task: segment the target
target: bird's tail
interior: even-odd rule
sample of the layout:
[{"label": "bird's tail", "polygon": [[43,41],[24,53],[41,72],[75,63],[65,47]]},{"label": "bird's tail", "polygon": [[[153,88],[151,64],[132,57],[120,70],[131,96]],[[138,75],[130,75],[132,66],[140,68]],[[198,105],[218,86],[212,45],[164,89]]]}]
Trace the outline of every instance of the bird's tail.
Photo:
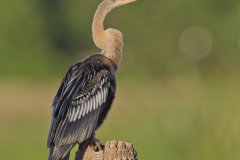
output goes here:
[{"label": "bird's tail", "polygon": [[64,145],[56,147],[56,146],[50,148],[50,152],[48,160],[69,160],[70,151],[73,147],[75,145],[70,144],[68,145]]}]

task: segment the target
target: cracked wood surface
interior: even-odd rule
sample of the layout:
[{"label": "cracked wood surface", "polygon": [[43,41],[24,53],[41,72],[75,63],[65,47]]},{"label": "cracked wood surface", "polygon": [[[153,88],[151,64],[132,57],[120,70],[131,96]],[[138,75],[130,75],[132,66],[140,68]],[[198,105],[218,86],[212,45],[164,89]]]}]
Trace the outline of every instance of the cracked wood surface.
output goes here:
[{"label": "cracked wood surface", "polygon": [[90,144],[84,149],[83,149],[80,147],[76,154],[75,160],[137,160],[137,153],[135,149],[134,148],[133,144],[126,142],[114,140],[110,140],[112,141],[108,141],[102,146],[102,150],[96,151],[95,152],[94,146]]}]

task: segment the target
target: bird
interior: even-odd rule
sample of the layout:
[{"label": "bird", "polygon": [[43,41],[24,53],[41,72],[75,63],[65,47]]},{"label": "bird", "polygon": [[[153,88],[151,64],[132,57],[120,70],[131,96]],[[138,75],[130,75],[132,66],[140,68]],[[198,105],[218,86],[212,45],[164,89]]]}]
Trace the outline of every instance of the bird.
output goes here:
[{"label": "bird", "polygon": [[123,35],[119,30],[111,28],[105,29],[104,26],[104,21],[107,14],[114,8],[136,1],[137,0],[103,0],[99,5],[94,15],[92,26],[92,35],[95,46],[101,50],[101,53],[92,54],[74,65],[70,68],[63,79],[52,103],[52,113],[51,124],[48,136],[47,145],[50,151],[48,160],[68,160],[72,148],[77,144],[80,146],[89,141],[95,138],[95,131],[98,129],[105,119],[110,109],[115,96],[116,88],[116,79],[115,75],[122,58],[123,42]]}]

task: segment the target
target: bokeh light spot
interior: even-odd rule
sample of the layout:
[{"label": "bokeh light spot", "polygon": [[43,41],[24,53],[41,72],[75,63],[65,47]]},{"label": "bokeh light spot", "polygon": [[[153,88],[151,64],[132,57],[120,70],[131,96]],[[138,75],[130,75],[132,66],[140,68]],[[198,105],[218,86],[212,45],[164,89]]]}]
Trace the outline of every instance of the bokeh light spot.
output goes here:
[{"label": "bokeh light spot", "polygon": [[202,27],[198,26],[191,26],[183,31],[180,36],[179,41],[179,48],[182,53],[187,57],[194,59],[202,59],[206,57],[210,52],[212,48],[213,44],[212,36],[211,35],[208,30]]}]

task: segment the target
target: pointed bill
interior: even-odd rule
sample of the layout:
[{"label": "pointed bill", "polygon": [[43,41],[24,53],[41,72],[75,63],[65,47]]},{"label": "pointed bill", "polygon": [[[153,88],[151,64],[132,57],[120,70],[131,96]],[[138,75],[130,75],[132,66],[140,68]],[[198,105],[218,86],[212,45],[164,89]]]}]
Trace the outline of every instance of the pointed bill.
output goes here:
[{"label": "pointed bill", "polygon": [[125,0],[126,4],[129,3],[131,3],[136,1],[138,0]]}]

